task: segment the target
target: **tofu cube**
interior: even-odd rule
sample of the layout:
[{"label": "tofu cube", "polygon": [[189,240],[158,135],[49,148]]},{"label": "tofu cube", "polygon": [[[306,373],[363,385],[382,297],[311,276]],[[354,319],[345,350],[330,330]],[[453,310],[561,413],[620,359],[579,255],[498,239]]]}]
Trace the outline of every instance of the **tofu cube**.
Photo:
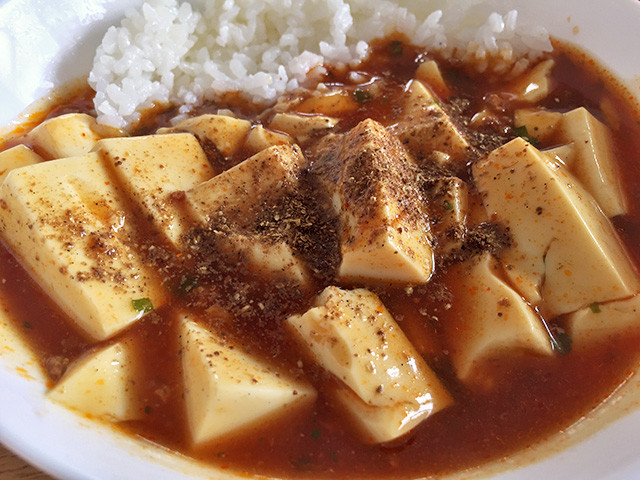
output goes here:
[{"label": "tofu cube", "polygon": [[233,263],[244,268],[249,272],[257,274],[262,278],[279,278],[300,286],[305,289],[309,289],[312,285],[312,275],[300,256],[295,253],[288,244],[283,241],[274,241],[256,234],[246,234],[235,233],[221,236],[219,240],[220,249],[229,260],[234,259]]},{"label": "tofu cube", "polygon": [[567,330],[572,340],[573,349],[580,349],[596,343],[606,343],[616,336],[629,335],[640,330],[640,295],[636,295],[630,298],[600,304],[596,302],[588,306],[570,314],[566,318]]},{"label": "tofu cube", "polygon": [[56,159],[68,157],[81,156],[90,152],[97,141],[103,138],[98,132],[98,127],[95,118],[87,114],[71,113],[48,119],[36,127],[27,135],[25,141],[34,146],[34,150],[46,159]]},{"label": "tofu cube", "polygon": [[376,443],[391,441],[407,433],[431,415],[450,405],[453,400],[440,381],[408,340],[381,301],[375,294],[365,289],[345,290],[332,286],[327,288],[315,299],[313,307],[304,314],[290,316],[286,321],[300,342],[318,364],[337,378],[341,386],[331,393],[340,406],[351,418],[366,441]]},{"label": "tofu cube", "polygon": [[445,152],[450,155],[453,162],[464,162],[471,146],[441,106],[438,100],[424,84],[417,80],[412,80],[407,91],[408,96],[405,104],[404,113],[397,124],[389,129],[395,134],[412,154],[428,158],[433,150]]},{"label": "tofu cube", "polygon": [[200,445],[248,426],[313,402],[316,397],[316,390],[304,382],[288,378],[284,372],[276,372],[272,367],[249,355],[238,346],[204,327],[187,315],[182,315],[181,323],[182,361],[187,418],[192,440],[195,445]]},{"label": "tofu cube", "polygon": [[547,59],[540,62],[522,77],[517,80],[510,90],[515,95],[517,100],[533,104],[539,102],[549,95],[552,87],[550,75],[556,62],[552,59]]},{"label": "tofu cube", "polygon": [[92,150],[98,152],[108,167],[114,172],[116,177],[132,200],[141,207],[146,217],[150,218],[155,227],[174,246],[179,247],[181,237],[189,231],[190,221],[179,204],[170,198],[173,193],[190,189],[214,176],[214,172],[197,140],[192,134],[183,133],[179,134],[157,135],[100,140]]},{"label": "tofu cube", "polygon": [[[624,194],[616,161],[615,150],[611,140],[611,133],[608,127],[598,120],[582,106],[565,113],[526,109],[515,111],[515,126],[525,126],[530,137],[546,144],[555,144],[554,153],[562,153],[560,157],[565,169],[581,182],[583,187],[593,196],[607,216],[611,217],[627,213],[628,208]],[[563,149],[556,152],[560,146]]]},{"label": "tofu cube", "polygon": [[427,85],[437,93],[442,98],[447,98],[451,92],[444,79],[437,63],[433,60],[428,60],[420,64],[416,70],[415,78]]},{"label": "tofu cube", "polygon": [[158,133],[165,133],[188,132],[193,134],[202,142],[210,141],[224,157],[230,157],[238,151],[242,146],[245,140],[247,134],[251,128],[251,124],[248,120],[238,119],[230,116],[211,114],[207,114],[182,120],[172,127],[159,129]]},{"label": "tofu cube", "polygon": [[115,422],[139,419],[142,413],[135,390],[136,378],[136,371],[132,356],[126,343],[118,342],[100,350],[87,353],[73,364],[69,368],[57,385],[46,394],[49,399],[86,415]]},{"label": "tofu cube", "polygon": [[474,165],[473,174],[478,189],[481,193],[488,215],[507,227],[513,238],[513,246],[499,255],[514,286],[530,303],[541,307],[544,314],[555,316],[574,311],[596,302],[605,302],[631,296],[640,290],[638,275],[622,245],[609,219],[604,215],[588,192],[583,189],[578,181],[549,161],[548,157],[520,137],[492,152],[486,159]]},{"label": "tofu cube", "polygon": [[466,183],[458,177],[438,177],[427,181],[425,187],[429,203],[429,211],[432,222],[434,236],[437,240],[436,248],[440,254],[445,254],[462,245],[466,228],[466,220],[469,213],[468,188]]},{"label": "tofu cube", "polygon": [[266,129],[261,125],[254,125],[251,129],[247,137],[245,146],[251,154],[255,154],[272,146],[279,145],[283,145],[293,143],[293,139],[289,135]]},{"label": "tofu cube", "polygon": [[278,145],[264,150],[205,182],[194,187],[186,192],[186,204],[191,216],[196,223],[204,228],[216,215],[223,214],[228,221],[236,222],[240,226],[245,225],[253,220],[264,202],[268,199],[282,195],[290,190],[297,184],[299,175],[306,162],[299,147],[295,145]]},{"label": "tofu cube", "polygon": [[339,119],[321,115],[302,115],[286,113],[277,113],[270,123],[268,128],[281,132],[287,133],[297,141],[303,143],[318,132],[331,129],[337,125]]},{"label": "tofu cube", "polygon": [[576,149],[574,144],[565,144],[567,145],[562,145],[552,148],[542,150],[542,153],[546,154],[549,159],[553,163],[560,169],[565,168],[567,164],[571,164],[574,160],[576,153]]},{"label": "tofu cube", "polygon": [[369,119],[362,122],[345,135],[327,138],[316,155],[317,159],[315,166],[332,199],[341,223],[341,245],[342,261],[339,267],[338,276],[343,281],[350,281],[382,283],[426,283],[430,278],[433,267],[433,252],[431,246],[431,235],[426,212],[421,206],[425,203],[417,181],[419,170],[397,140],[378,123]]},{"label": "tofu cube", "polygon": [[0,231],[5,241],[44,288],[85,332],[97,340],[108,338],[140,318],[145,313],[133,307],[132,300],[146,299],[157,308],[166,300],[158,276],[144,265],[144,261],[134,249],[133,226],[129,222],[124,205],[99,155],[93,152],[85,156],[54,160],[33,165],[10,172],[0,189]]},{"label": "tofu cube", "polygon": [[514,114],[514,123],[515,127],[525,127],[530,138],[534,139],[542,144],[547,144],[551,142],[557,131],[558,126],[562,117],[562,113],[528,108],[516,110]]},{"label": "tofu cube", "polygon": [[605,214],[609,217],[626,214],[627,207],[616,162],[615,153],[611,139],[611,133],[608,128],[589,113],[583,106],[571,111],[564,113],[559,123],[559,139],[566,143],[573,143],[575,151],[573,161],[567,163],[567,169],[581,182],[584,187],[596,200]]},{"label": "tofu cube", "polygon": [[305,99],[294,107],[297,112],[315,114],[321,113],[327,115],[345,115],[355,111],[360,107],[354,96],[353,91],[344,88],[336,87],[338,88],[323,92],[315,91],[314,94]]},{"label": "tofu cube", "polygon": [[0,153],[0,183],[2,183],[10,171],[14,169],[42,162],[44,159],[40,156],[24,145],[18,145]]},{"label": "tofu cube", "polygon": [[487,252],[480,256],[453,267],[447,274],[447,283],[453,286],[455,311],[451,311],[441,323],[449,355],[459,378],[465,382],[474,382],[476,369],[486,361],[515,352],[540,355],[552,355],[551,339],[540,318],[515,290],[502,280],[502,268],[494,257]]}]

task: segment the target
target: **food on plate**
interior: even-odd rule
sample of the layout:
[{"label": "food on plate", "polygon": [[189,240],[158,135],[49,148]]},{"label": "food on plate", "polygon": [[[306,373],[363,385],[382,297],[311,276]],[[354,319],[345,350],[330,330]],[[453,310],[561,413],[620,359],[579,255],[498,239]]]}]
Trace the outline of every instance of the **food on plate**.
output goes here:
[{"label": "food on plate", "polygon": [[[462,471],[511,454],[564,429],[606,398],[638,363],[640,331],[637,214],[640,204],[630,192],[640,184],[638,170],[627,161],[638,148],[636,115],[581,57],[563,44],[509,56],[503,39],[498,50],[470,57],[419,35],[414,42],[399,32],[390,32],[347,57],[322,64],[315,56],[304,74],[271,90],[230,82],[226,93],[184,89],[188,80],[202,86],[202,76],[161,64],[143,83],[167,67],[161,97],[115,101],[117,87],[98,87],[95,106],[72,112],[57,107],[41,124],[6,141],[0,154],[3,179],[0,189],[1,267],[14,273],[3,285],[2,296],[15,326],[31,344],[49,380],[48,399],[198,460],[241,473],[288,477],[424,477]],[[136,28],[136,13],[106,37],[90,80],[95,87],[111,74],[105,66]],[[185,2],[171,15],[173,2],[167,0],[146,11],[195,29],[203,17]],[[418,31],[440,31],[432,16]],[[222,74],[202,59],[215,84]],[[515,18],[511,12],[499,18],[513,30]]]}]

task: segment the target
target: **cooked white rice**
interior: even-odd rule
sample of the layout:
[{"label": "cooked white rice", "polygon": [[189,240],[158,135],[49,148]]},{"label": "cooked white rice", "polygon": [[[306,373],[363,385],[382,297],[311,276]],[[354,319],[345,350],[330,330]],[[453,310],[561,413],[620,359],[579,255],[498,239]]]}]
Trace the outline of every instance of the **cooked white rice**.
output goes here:
[{"label": "cooked white rice", "polygon": [[345,64],[361,61],[368,53],[368,41],[397,30],[404,33],[418,45],[467,62],[480,72],[487,71],[503,74],[513,74],[524,69],[544,52],[552,50],[548,35],[543,27],[519,24],[517,11],[492,12],[489,3],[475,0],[192,0],[149,0],[138,9],[128,11],[120,26],[109,28],[96,54],[88,82],[96,90],[95,105],[100,123],[124,129],[140,120],[140,111],[157,103],[174,102],[182,104],[183,112],[225,91],[242,91],[256,101],[271,102],[284,92],[297,88],[308,75],[322,72],[322,63]]}]

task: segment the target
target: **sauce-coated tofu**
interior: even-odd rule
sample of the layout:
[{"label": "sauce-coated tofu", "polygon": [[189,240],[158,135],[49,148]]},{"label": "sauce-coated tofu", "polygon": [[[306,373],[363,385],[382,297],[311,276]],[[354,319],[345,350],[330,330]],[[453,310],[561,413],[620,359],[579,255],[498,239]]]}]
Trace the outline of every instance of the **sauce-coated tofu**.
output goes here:
[{"label": "sauce-coated tofu", "polygon": [[135,389],[136,379],[136,367],[132,359],[129,349],[125,343],[119,342],[100,350],[89,352],[72,364],[59,382],[47,395],[49,399],[85,414],[111,421],[121,421],[138,419],[142,413]]},{"label": "sauce-coated tofu", "polygon": [[428,209],[431,217],[433,232],[438,242],[436,247],[438,254],[445,254],[461,246],[466,229],[466,220],[469,213],[468,188],[466,183],[457,177],[440,177],[430,181],[425,185],[428,195],[430,204]]},{"label": "sauce-coated tofu", "polygon": [[312,402],[316,396],[316,391],[309,384],[291,379],[246,353],[239,347],[210,331],[184,314],[181,327],[182,360],[187,416],[193,444],[200,444],[236,431],[247,426]]},{"label": "sauce-coated tofu", "polygon": [[89,115],[80,113],[72,113],[63,115],[46,120],[35,128],[27,135],[26,140],[34,146],[35,151],[47,159],[56,159],[83,155],[89,152],[97,141],[108,136],[116,136],[118,131],[111,131],[97,125],[95,118]]},{"label": "sauce-coated tofu", "polygon": [[571,312],[595,302],[604,302],[631,296],[640,290],[638,276],[612,225],[589,194],[580,184],[534,147],[522,139],[518,138],[492,152],[488,157],[474,166],[473,174],[488,214],[506,226],[513,238],[513,246],[499,255],[514,286],[532,305],[542,305],[544,313],[554,316]]},{"label": "sauce-coated tofu", "polygon": [[306,162],[299,147],[295,145],[281,145],[268,148],[249,158],[232,168],[191,189],[186,192],[186,201],[190,214],[199,225],[205,226],[217,215],[222,214],[229,220],[234,221],[241,225],[253,219],[259,212],[258,207],[268,199],[289,192],[297,183],[299,175]]},{"label": "sauce-coated tofu", "polygon": [[554,162],[559,169],[560,169],[572,162],[574,158],[576,153],[576,149],[574,144],[567,144],[543,150],[542,149],[542,153],[546,154],[553,164]]},{"label": "sauce-coated tofu", "polygon": [[251,129],[247,137],[245,144],[250,153],[254,154],[272,146],[279,145],[283,145],[293,143],[293,139],[289,135],[282,133],[266,129],[261,125],[254,125]]},{"label": "sauce-coated tofu", "polygon": [[559,138],[566,143],[573,143],[576,152],[571,161],[567,163],[567,168],[582,184],[585,188],[595,199],[605,214],[610,217],[626,213],[627,208],[617,168],[615,162],[615,153],[611,139],[612,135],[608,128],[589,113],[583,106],[563,114],[559,126]]},{"label": "sauce-coated tofu", "polygon": [[416,70],[415,75],[416,79],[427,85],[437,93],[442,98],[447,98],[450,94],[450,90],[443,77],[437,62],[433,60],[429,60],[420,64]]},{"label": "sauce-coated tofu", "polygon": [[566,321],[568,332],[573,342],[574,348],[580,348],[598,342],[606,342],[612,337],[623,335],[628,335],[640,329],[640,295],[636,295],[630,298],[601,304],[596,302],[567,316]]},{"label": "sauce-coated tofu", "polygon": [[555,65],[555,61],[551,59],[544,60],[539,63],[513,85],[511,89],[512,93],[516,96],[517,100],[533,104],[539,102],[549,95],[552,87],[550,75],[552,70]]},{"label": "sauce-coated tofu", "polygon": [[357,110],[360,106],[354,97],[354,92],[341,88],[337,88],[329,91],[317,91],[312,95],[305,99],[300,103],[295,106],[295,110],[302,113],[321,113],[325,115],[342,115],[350,113]]},{"label": "sauce-coated tofu", "polygon": [[561,159],[567,171],[571,173],[595,199],[605,214],[610,217],[627,213],[627,207],[616,163],[615,149],[611,140],[612,135],[607,126],[598,120],[583,106],[567,112],[562,113],[543,110],[523,109],[515,112],[515,125],[526,127],[528,136],[546,145],[564,148]]},{"label": "sauce-coated tofu", "polygon": [[98,142],[92,150],[99,153],[108,166],[112,170],[127,193],[144,211],[155,227],[160,232],[175,246],[179,246],[180,238],[189,230],[189,221],[179,204],[171,199],[171,194],[190,189],[214,176],[214,172],[197,140],[192,134],[183,133],[179,134],[155,135],[136,137],[106,139]]},{"label": "sauce-coated tofu", "polygon": [[210,141],[224,157],[231,157],[242,146],[251,127],[251,123],[249,121],[224,115],[208,114],[195,117],[184,119],[171,128],[163,128],[158,130],[158,133],[183,132],[189,132],[195,135],[202,142]]},{"label": "sauce-coated tofu", "polygon": [[525,127],[529,137],[537,141],[545,144],[551,142],[562,117],[562,113],[544,110],[534,109],[520,109],[515,111],[514,116],[514,127]]},{"label": "sauce-coated tofu", "polygon": [[349,291],[334,287],[328,287],[315,299],[313,307],[302,315],[292,315],[287,321],[302,345],[306,348],[317,363],[340,380],[341,384],[333,393],[336,400],[352,419],[368,442],[386,442],[402,436],[428,417],[451,404],[452,398],[435,374],[427,365],[403,333],[379,298],[369,290],[359,289]]},{"label": "sauce-coated tofu", "polygon": [[454,300],[456,307],[441,323],[441,327],[447,340],[447,348],[459,378],[465,381],[474,381],[474,369],[480,366],[485,360],[522,351],[532,354],[548,355],[552,353],[550,338],[540,318],[526,303],[519,294],[501,279],[501,267],[491,254],[485,253],[480,256],[453,267],[447,274],[447,281],[454,286]]},{"label": "sauce-coated tofu", "polygon": [[309,288],[311,284],[311,273],[300,256],[294,252],[288,244],[281,240],[271,240],[256,233],[252,234],[244,234],[234,233],[220,238],[219,242],[221,252],[231,261],[251,273],[256,274],[263,278],[273,279],[277,278],[285,280],[292,284],[298,285],[303,288]]},{"label": "sauce-coated tofu", "polygon": [[2,183],[10,171],[14,169],[42,162],[43,161],[42,157],[37,154],[27,147],[22,144],[0,152],[0,183]]},{"label": "sauce-coated tofu", "polygon": [[470,145],[443,109],[436,97],[419,80],[413,80],[408,87],[407,98],[403,114],[398,124],[389,129],[398,137],[411,153],[420,154],[426,158],[430,157],[431,152],[435,150],[444,152],[450,155],[453,161],[463,162],[470,149]]},{"label": "sauce-coated tofu", "polygon": [[116,189],[99,155],[93,152],[85,156],[48,161],[12,171],[0,188],[0,230],[2,237],[45,289],[86,333],[99,340],[109,337],[140,318],[144,314],[133,307],[132,300],[147,299],[156,308],[164,302],[164,294],[158,276],[146,267],[133,242],[132,230],[121,195]]},{"label": "sauce-coated tofu", "polygon": [[430,229],[426,212],[422,207],[425,203],[417,183],[419,172],[416,165],[396,139],[377,122],[369,119],[359,124],[345,135],[328,137],[317,153],[316,168],[333,201],[341,223],[341,247],[342,259],[338,274],[340,279],[347,281],[414,283],[426,283],[432,274],[433,264]]},{"label": "sauce-coated tofu", "polygon": [[287,113],[277,113],[274,117],[269,126],[273,130],[284,132],[288,134],[299,142],[304,142],[316,133],[331,129],[340,121],[336,118],[319,115],[299,115]]}]

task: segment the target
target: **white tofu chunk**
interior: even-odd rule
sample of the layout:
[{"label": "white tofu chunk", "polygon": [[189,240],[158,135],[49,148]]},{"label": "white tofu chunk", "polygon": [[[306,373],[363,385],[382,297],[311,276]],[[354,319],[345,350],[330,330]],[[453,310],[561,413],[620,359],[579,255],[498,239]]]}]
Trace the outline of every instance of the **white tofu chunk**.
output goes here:
[{"label": "white tofu chunk", "polygon": [[224,237],[219,240],[220,247],[228,258],[234,258],[236,264],[241,265],[249,271],[257,273],[262,278],[270,278],[279,277],[305,288],[311,287],[312,275],[299,255],[295,254],[289,245],[283,241],[272,241],[257,234],[247,235],[235,233]]},{"label": "white tofu chunk", "polygon": [[185,399],[188,423],[193,443],[201,444],[233,432],[259,421],[264,420],[315,401],[316,392],[311,386],[303,382],[289,379],[284,373],[278,372],[187,317],[183,315],[181,330],[183,377],[185,388]]},{"label": "white tofu chunk", "polygon": [[129,349],[125,343],[119,342],[100,350],[90,352],[71,365],[57,385],[47,393],[48,398],[56,402],[90,416],[116,422],[140,418],[142,410],[139,404],[137,395],[135,391],[136,371]]},{"label": "white tofu chunk", "polygon": [[572,162],[576,154],[576,149],[574,144],[565,144],[567,145],[562,145],[552,148],[542,150],[542,153],[546,154],[552,163],[556,164],[560,169],[564,167]]},{"label": "white tofu chunk", "polygon": [[428,61],[421,63],[416,70],[415,75],[416,79],[422,82],[438,93],[441,98],[447,98],[450,94],[450,90],[444,80],[438,64],[433,60],[428,60]]},{"label": "white tofu chunk", "polygon": [[571,312],[595,302],[605,302],[630,296],[640,290],[638,276],[612,225],[591,197],[576,180],[561,170],[539,151],[520,137],[493,151],[486,159],[474,165],[473,175],[489,216],[506,226],[513,238],[513,246],[499,255],[514,286],[532,305],[542,305],[544,314],[557,315]]},{"label": "white tofu chunk", "polygon": [[292,137],[298,142],[304,142],[317,132],[331,129],[337,125],[340,119],[321,115],[305,115],[285,113],[277,113],[272,120],[269,125],[271,129],[289,134]]},{"label": "white tofu chunk", "polygon": [[93,150],[99,153],[108,166],[113,172],[130,197],[140,206],[159,232],[174,246],[179,247],[181,238],[190,228],[190,220],[179,204],[171,200],[171,194],[189,189],[213,177],[214,173],[199,143],[192,134],[182,133],[180,134],[155,135],[136,137],[107,139],[99,141]]},{"label": "white tofu chunk", "polygon": [[572,162],[566,164],[568,169],[581,183],[584,187],[596,200],[605,214],[610,217],[627,213],[627,208],[619,174],[615,161],[615,154],[611,140],[611,134],[608,128],[589,113],[583,106],[568,112],[564,113],[559,124],[559,139],[567,143],[573,143],[575,150],[575,155]]},{"label": "white tofu chunk", "polygon": [[454,302],[457,308],[441,323],[447,342],[447,349],[458,376],[464,382],[473,382],[475,369],[482,365],[484,361],[517,352],[541,355],[552,355],[551,339],[541,320],[516,291],[501,279],[501,267],[491,254],[485,253],[480,256],[453,267],[447,275],[447,282],[454,286]]},{"label": "white tofu chunk", "polygon": [[[564,113],[526,109],[515,111],[515,126],[525,126],[530,137],[544,143],[561,143],[563,147],[572,148],[571,154],[561,157],[568,171],[580,181],[585,189],[594,197],[606,215],[610,217],[627,213],[627,207],[616,163],[615,153],[611,140],[611,133],[608,128],[594,117],[582,106],[571,111]],[[566,149],[563,153],[569,153]]]},{"label": "white tofu chunk", "polygon": [[418,169],[397,140],[375,121],[368,119],[359,124],[345,135],[328,137],[318,154],[316,165],[324,183],[331,196],[341,224],[341,245],[342,261],[339,267],[338,275],[341,280],[348,281],[383,283],[427,283],[433,270],[433,254],[427,214],[422,207],[425,203],[417,183]]},{"label": "white tofu chunk", "polygon": [[511,92],[515,95],[518,100],[530,103],[536,103],[547,97],[551,90],[551,80],[550,75],[555,63],[553,59],[548,59],[540,62],[522,77],[518,79],[511,89]]},{"label": "white tofu chunk", "polygon": [[200,139],[201,142],[208,141],[212,142],[223,156],[230,157],[240,149],[244,142],[247,134],[251,128],[251,124],[248,120],[238,119],[230,116],[211,114],[207,114],[183,120],[172,127],[159,129],[157,133],[186,132],[190,132]]},{"label": "white tofu chunk", "polygon": [[457,177],[439,177],[429,182],[427,189],[430,203],[429,210],[432,218],[433,232],[438,242],[436,247],[439,253],[447,253],[461,246],[466,228],[466,220],[469,213],[468,188],[465,182]]},{"label": "white tofu chunk", "polygon": [[247,137],[245,145],[252,155],[272,146],[279,145],[283,145],[293,143],[293,139],[289,135],[265,129],[262,125],[254,125],[251,129]]},{"label": "white tofu chunk", "polygon": [[44,159],[40,156],[24,145],[18,145],[0,153],[0,183],[2,183],[10,171],[22,167],[42,162]]},{"label": "white tofu chunk", "polygon": [[408,86],[408,95],[403,115],[397,125],[390,127],[390,131],[398,136],[402,143],[414,154],[420,154],[427,158],[433,150],[441,151],[450,155],[453,161],[463,161],[471,147],[467,141],[443,109],[435,96],[420,81],[414,80]]},{"label": "white tofu chunk", "polygon": [[109,337],[137,320],[144,314],[133,307],[132,300],[147,299],[157,308],[164,302],[164,294],[157,274],[147,269],[142,258],[131,248],[133,226],[129,224],[121,199],[98,154],[92,153],[85,156],[48,161],[11,171],[0,188],[0,231],[3,238],[45,289],[86,333],[99,340]]},{"label": "white tofu chunk", "polygon": [[525,127],[529,137],[536,140],[541,143],[545,144],[552,141],[553,136],[556,134],[558,126],[562,117],[562,113],[529,108],[516,110],[514,114],[514,123],[515,127]]},{"label": "white tofu chunk", "polygon": [[[40,154],[47,159],[56,159],[68,157],[80,156],[90,152],[97,141],[104,137],[98,131],[96,120],[90,115],[78,113],[71,113],[48,119],[36,127],[26,136],[25,141],[33,145],[36,152]],[[113,131],[114,136],[118,131]]]},{"label": "white tofu chunk", "polygon": [[572,340],[574,350],[595,343],[608,341],[613,337],[640,331],[640,295],[636,295],[630,298],[601,304],[596,302],[587,307],[572,313],[566,317],[567,330]]},{"label": "white tofu chunk", "polygon": [[365,289],[345,290],[335,287],[328,287],[315,299],[313,307],[302,315],[294,315],[288,318],[287,322],[301,342],[318,364],[339,379],[342,386],[333,392],[334,397],[350,416],[367,441],[379,443],[389,441],[404,435],[431,415],[451,404],[452,398],[435,374],[427,365],[403,333],[381,301],[375,294]]},{"label": "white tofu chunk", "polygon": [[312,114],[316,114],[321,113],[325,115],[344,115],[355,111],[359,108],[359,104],[354,97],[354,91],[341,87],[328,87],[328,90],[315,90],[312,95],[306,98],[294,107],[297,112]]},{"label": "white tofu chunk", "polygon": [[281,145],[268,148],[249,158],[234,167],[191,189],[186,192],[186,204],[192,218],[202,226],[206,226],[215,215],[222,214],[229,220],[234,220],[241,224],[255,217],[259,207],[268,198],[286,193],[297,184],[299,174],[307,163],[298,145]]}]

